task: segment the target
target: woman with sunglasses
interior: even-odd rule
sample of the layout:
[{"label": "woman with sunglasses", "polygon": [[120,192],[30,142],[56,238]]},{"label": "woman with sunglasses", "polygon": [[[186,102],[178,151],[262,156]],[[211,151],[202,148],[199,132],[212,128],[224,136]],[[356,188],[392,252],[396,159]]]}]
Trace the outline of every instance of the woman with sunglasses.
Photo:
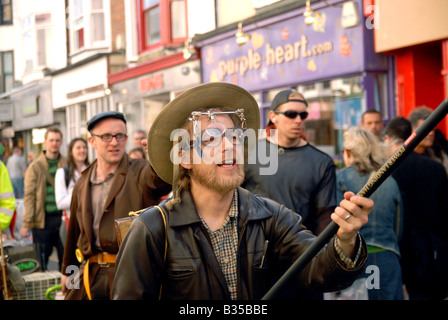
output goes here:
[{"label": "woman with sunglasses", "polygon": [[[269,113],[269,122],[266,129],[267,137],[258,141],[257,150],[249,160],[245,170],[245,182],[243,186],[253,193],[258,194],[272,199],[300,214],[303,219],[303,224],[315,234],[319,234],[331,221],[330,216],[337,204],[336,200],[335,177],[335,166],[330,156],[322,152],[310,144],[305,137],[305,121],[308,115],[306,99],[299,92],[292,90],[282,90],[273,99]],[[299,296],[303,299],[322,299],[322,294],[316,293],[304,292]],[[277,161],[273,164],[259,159],[263,154],[269,155],[271,161]],[[269,172],[264,171],[268,165],[276,169]]]}]

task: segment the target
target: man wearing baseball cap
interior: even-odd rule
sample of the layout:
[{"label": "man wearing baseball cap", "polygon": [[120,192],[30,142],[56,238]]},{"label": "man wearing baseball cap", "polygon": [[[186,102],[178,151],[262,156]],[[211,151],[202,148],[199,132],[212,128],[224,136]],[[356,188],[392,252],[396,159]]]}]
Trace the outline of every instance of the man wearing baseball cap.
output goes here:
[{"label": "man wearing baseball cap", "polygon": [[276,129],[274,133],[259,141],[258,147],[262,144],[272,154],[278,155],[278,161],[277,172],[270,174],[260,174],[260,169],[264,166],[257,160],[250,161],[246,169],[246,180],[243,186],[253,192],[270,198],[301,214],[305,226],[316,234],[320,233],[330,221],[330,215],[336,206],[335,167],[331,157],[311,145],[305,138],[305,121],[308,116],[306,99],[298,92],[290,89],[279,92],[272,101],[269,117],[268,129]]},{"label": "man wearing baseball cap", "polygon": [[[214,82],[194,87],[182,93],[164,107],[153,123],[148,136],[150,143],[148,154],[155,171],[163,180],[173,185],[173,197],[160,203],[160,210],[155,207],[145,210],[133,222],[120,248],[117,258],[117,267],[113,290],[113,299],[165,299],[169,300],[248,299],[260,299],[288,267],[299,257],[315,238],[303,225],[299,215],[272,200],[254,195],[240,186],[244,178],[244,164],[239,161],[243,156],[246,146],[250,147],[252,141],[245,141],[245,137],[257,138],[246,132],[259,129],[259,106],[249,92],[234,84]],[[369,199],[355,196],[349,192],[331,217],[341,226],[337,234],[298,277],[295,285],[312,286],[329,291],[349,286],[363,269],[366,256],[366,245],[357,231],[365,222],[374,203]]]},{"label": "man wearing baseball cap", "polygon": [[[114,223],[116,219],[127,217],[130,211],[136,211],[159,203],[161,197],[171,191],[171,186],[159,178],[148,161],[141,159],[130,159],[125,152],[125,147],[128,139],[125,116],[121,113],[114,111],[105,111],[94,116],[86,123],[90,134],[88,140],[91,146],[96,149],[97,159],[84,171],[74,187],[70,210],[71,216],[69,224],[62,268],[63,278],[63,291],[67,291],[65,298],[74,300],[85,299],[101,300],[109,299],[115,272],[115,257],[118,250],[118,246]],[[79,266],[81,285],[72,283],[66,279],[73,273],[73,266]]]},{"label": "man wearing baseball cap", "polygon": [[[303,219],[303,224],[315,234],[319,234],[328,224],[331,220],[330,216],[337,204],[335,182],[335,167],[331,157],[314,147],[305,138],[305,121],[308,116],[308,104],[303,95],[294,90],[288,89],[279,92],[273,99],[269,113],[269,122],[267,128],[267,137],[259,140],[257,145],[258,153],[258,159],[251,158],[245,172],[245,180],[243,187],[254,193],[270,198],[282,204],[301,215]],[[271,167],[276,168],[275,172],[263,172],[267,165],[260,160],[260,154],[268,153],[272,161],[277,161],[275,166],[270,163]],[[322,293],[306,291],[299,293],[290,294],[313,300],[322,300]]]}]

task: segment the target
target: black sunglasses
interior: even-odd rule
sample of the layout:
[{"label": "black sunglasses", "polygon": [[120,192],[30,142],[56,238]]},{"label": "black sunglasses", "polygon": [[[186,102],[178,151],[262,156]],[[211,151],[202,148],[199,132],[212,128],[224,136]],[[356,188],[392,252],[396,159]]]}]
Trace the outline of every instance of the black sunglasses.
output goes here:
[{"label": "black sunglasses", "polygon": [[289,110],[285,111],[273,111],[278,114],[282,114],[291,119],[294,119],[299,115],[302,120],[305,120],[308,116],[308,112],[306,111],[299,112],[293,110]]}]

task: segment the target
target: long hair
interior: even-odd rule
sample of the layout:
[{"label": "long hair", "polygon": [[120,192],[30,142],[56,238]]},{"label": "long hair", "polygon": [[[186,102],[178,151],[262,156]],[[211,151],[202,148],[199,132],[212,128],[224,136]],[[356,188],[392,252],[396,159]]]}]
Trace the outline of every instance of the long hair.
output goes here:
[{"label": "long hair", "polygon": [[370,132],[364,129],[357,127],[351,127],[343,133],[344,139],[343,148],[351,152],[354,161],[352,165],[358,171],[363,174],[371,171],[380,169],[381,167],[387,159],[387,155],[386,150],[380,141]]},{"label": "long hair", "polygon": [[[78,137],[71,140],[68,147],[68,154],[67,161],[69,169],[71,180],[72,178],[74,182],[75,180],[74,176],[75,177],[74,173],[76,169],[76,164],[73,155],[73,149],[76,142],[81,141],[86,145],[86,148],[88,146],[87,141],[80,137]],[[84,163],[87,167],[90,163],[87,155]]]}]

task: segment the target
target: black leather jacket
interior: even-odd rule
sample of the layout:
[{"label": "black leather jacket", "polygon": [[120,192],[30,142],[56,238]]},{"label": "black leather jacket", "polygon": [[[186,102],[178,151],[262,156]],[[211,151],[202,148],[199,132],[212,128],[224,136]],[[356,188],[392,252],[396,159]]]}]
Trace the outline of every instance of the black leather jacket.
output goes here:
[{"label": "black leather jacket", "polygon": [[[166,263],[163,262],[164,248],[164,228],[162,218],[157,208],[150,208],[143,212],[133,223],[121,247],[117,257],[116,272],[112,293],[113,299],[158,299],[161,281],[162,281],[162,299],[203,299],[229,299],[229,294],[224,276],[215,255],[207,233],[203,226],[195,208],[190,193],[183,191],[181,204],[176,204],[170,212],[164,208],[167,216],[167,233],[168,245]],[[299,215],[271,200],[254,195],[242,188],[238,188],[239,200],[238,235],[239,239],[238,256],[238,299],[260,299],[278,279],[302,253],[315,237],[303,226]],[[348,270],[344,268],[334,248],[333,240],[318,254],[298,276],[298,285],[308,286],[323,291],[340,290],[350,285],[362,271],[367,256],[364,241],[362,241],[362,254],[356,268]],[[265,240],[269,240],[268,250],[263,269],[259,267],[262,257]]]}]

